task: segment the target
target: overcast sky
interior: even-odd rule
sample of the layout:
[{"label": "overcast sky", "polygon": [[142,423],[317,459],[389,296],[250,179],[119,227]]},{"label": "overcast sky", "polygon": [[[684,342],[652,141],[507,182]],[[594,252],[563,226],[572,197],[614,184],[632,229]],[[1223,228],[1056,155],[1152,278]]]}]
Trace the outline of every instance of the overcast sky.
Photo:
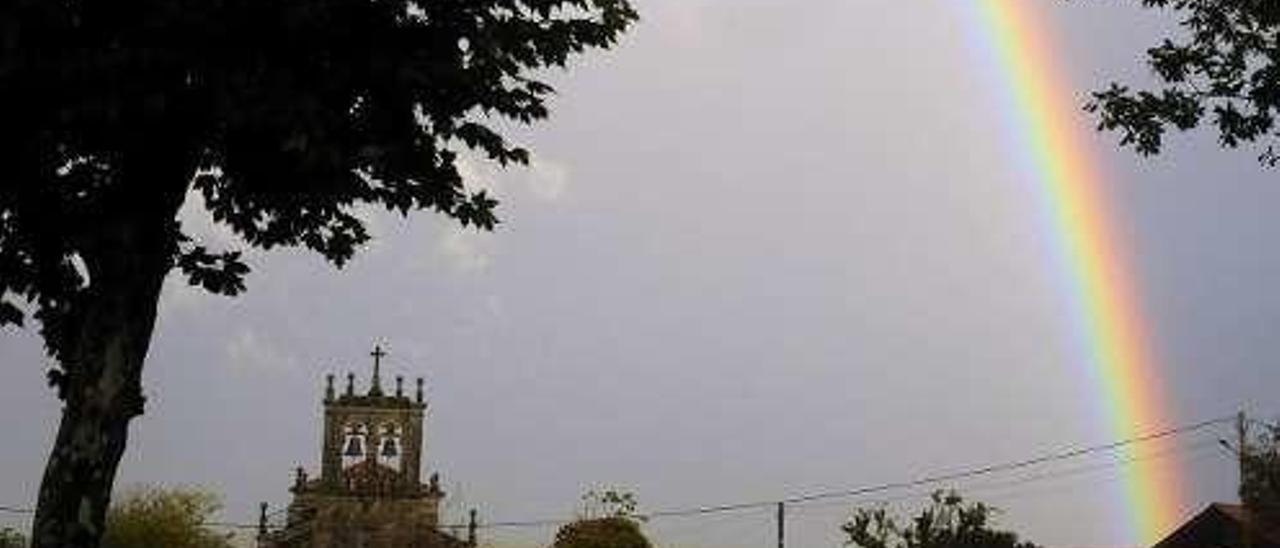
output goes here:
[{"label": "overcast sky", "polygon": [[[366,377],[375,340],[389,347],[388,374],[426,375],[431,407],[427,421],[427,467],[441,472],[456,516],[473,504],[487,521],[569,516],[582,492],[597,484],[632,489],[648,510],[754,500],[881,483],[1110,440],[1096,388],[1083,377],[1046,235],[1002,123],[1001,91],[953,0],[640,0],[643,22],[612,52],[591,54],[557,77],[552,120],[516,134],[535,151],[532,167],[503,172],[475,161],[465,165],[470,184],[488,186],[503,198],[503,224],[493,234],[468,233],[429,215],[373,218],[376,241],[342,272],[301,251],[254,255],[248,294],[233,300],[201,295],[174,282],[167,287],[146,371],[147,414],[135,421],[119,483],[201,484],[224,495],[227,520],[253,522],[258,501],[285,504],[294,465],[318,466],[323,375],[353,370]],[[1114,136],[1094,135],[1094,148],[1111,182],[1117,225],[1132,237],[1138,282],[1174,421],[1191,422],[1244,409],[1268,418],[1276,415],[1280,256],[1270,241],[1280,232],[1275,175],[1254,164],[1252,151],[1219,152],[1211,135],[1174,138],[1167,155],[1145,160],[1114,148]],[[1116,485],[1121,472],[1102,457],[1026,474],[955,484],[968,494],[1003,508],[999,523],[1050,546],[1121,546],[1127,543]],[[9,331],[0,342],[0,505],[32,505],[59,407],[42,379],[46,361],[35,333]],[[1162,22],[1114,2],[1043,3],[1063,41],[1060,53],[1079,98],[1113,78],[1146,78],[1138,53],[1153,42]],[[720,548],[770,545],[774,532],[768,510],[708,518],[654,522],[647,526],[661,546]],[[1142,449],[1142,454],[1182,458],[1191,474],[1187,513],[1211,501],[1234,499],[1234,465],[1207,434]],[[840,519],[860,500],[795,508],[788,531],[794,546],[838,546]],[[483,531],[484,539],[511,546],[549,542],[552,530]],[[227,239],[190,205],[183,222],[214,239]],[[923,502],[919,493],[895,493],[894,508],[909,511]]]}]

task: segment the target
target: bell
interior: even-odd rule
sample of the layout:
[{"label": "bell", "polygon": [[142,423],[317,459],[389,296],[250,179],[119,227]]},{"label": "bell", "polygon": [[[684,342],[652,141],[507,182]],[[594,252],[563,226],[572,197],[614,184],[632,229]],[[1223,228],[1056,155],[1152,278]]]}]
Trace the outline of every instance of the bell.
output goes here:
[{"label": "bell", "polygon": [[348,457],[356,457],[363,456],[364,452],[362,439],[358,437],[353,436],[348,438],[347,444],[343,454]]},{"label": "bell", "polygon": [[391,439],[388,439],[383,441],[382,447],[381,456],[387,458],[393,458],[399,455],[396,446],[395,441]]}]

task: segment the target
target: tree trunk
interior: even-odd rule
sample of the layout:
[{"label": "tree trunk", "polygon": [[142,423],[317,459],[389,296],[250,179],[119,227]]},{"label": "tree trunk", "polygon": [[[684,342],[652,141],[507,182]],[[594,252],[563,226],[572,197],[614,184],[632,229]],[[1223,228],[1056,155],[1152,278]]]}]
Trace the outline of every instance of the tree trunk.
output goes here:
[{"label": "tree trunk", "polygon": [[59,356],[63,376],[58,387],[64,404],[57,434],[42,480],[30,544],[34,548],[96,548],[104,531],[105,519],[117,468],[126,446],[129,422],[143,411],[141,373],[153,330],[161,287],[173,264],[176,247],[175,217],[187,189],[180,179],[163,186],[150,184],[167,174],[171,182],[181,165],[153,159],[164,155],[152,155],[146,168],[133,172],[135,184],[108,200],[97,232],[81,254],[89,276],[89,285],[71,304],[66,314],[68,325]]},{"label": "tree trunk", "polygon": [[106,512],[118,464],[126,445],[129,421],[142,412],[141,373],[153,328],[161,285],[169,267],[149,257],[135,257],[139,269],[119,279],[93,280],[93,285],[98,287],[82,306],[84,316],[78,320],[73,350],[64,366],[67,376],[64,392],[65,403],[56,439],[43,476],[31,545],[38,548],[71,547],[96,547],[103,532]]}]

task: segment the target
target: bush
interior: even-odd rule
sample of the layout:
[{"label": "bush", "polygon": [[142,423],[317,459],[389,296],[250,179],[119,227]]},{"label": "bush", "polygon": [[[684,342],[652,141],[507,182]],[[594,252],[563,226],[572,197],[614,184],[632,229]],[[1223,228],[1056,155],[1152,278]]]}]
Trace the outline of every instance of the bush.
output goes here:
[{"label": "bush", "polygon": [[605,518],[581,519],[566,525],[557,532],[553,548],[651,548],[651,544],[641,531],[637,522],[625,517],[603,517]]},{"label": "bush", "polygon": [[109,509],[106,520],[106,530],[101,543],[102,548],[231,548],[230,535],[220,534],[206,528],[205,524],[221,507],[218,497],[208,492],[192,488],[172,488],[140,487],[128,491]]},{"label": "bush", "polygon": [[848,536],[845,544],[866,548],[1039,548],[1033,543],[1018,540],[1016,533],[992,529],[990,521],[996,510],[982,503],[966,503],[957,493],[937,491],[931,496],[931,505],[910,521],[910,526],[903,526],[882,507],[857,509],[849,520],[840,528]]},{"label": "bush", "polygon": [[0,548],[27,548],[28,542],[25,536],[13,528],[6,527],[0,529]]}]

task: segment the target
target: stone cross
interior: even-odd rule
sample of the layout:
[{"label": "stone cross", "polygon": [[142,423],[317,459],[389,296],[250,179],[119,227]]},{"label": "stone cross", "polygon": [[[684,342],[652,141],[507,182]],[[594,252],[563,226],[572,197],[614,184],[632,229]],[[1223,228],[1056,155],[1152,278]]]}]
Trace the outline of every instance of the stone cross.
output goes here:
[{"label": "stone cross", "polygon": [[374,368],[370,391],[370,395],[382,395],[382,392],[380,382],[380,359],[388,354],[385,351],[381,349],[380,345],[375,344],[375,348],[370,354],[374,359]]}]

